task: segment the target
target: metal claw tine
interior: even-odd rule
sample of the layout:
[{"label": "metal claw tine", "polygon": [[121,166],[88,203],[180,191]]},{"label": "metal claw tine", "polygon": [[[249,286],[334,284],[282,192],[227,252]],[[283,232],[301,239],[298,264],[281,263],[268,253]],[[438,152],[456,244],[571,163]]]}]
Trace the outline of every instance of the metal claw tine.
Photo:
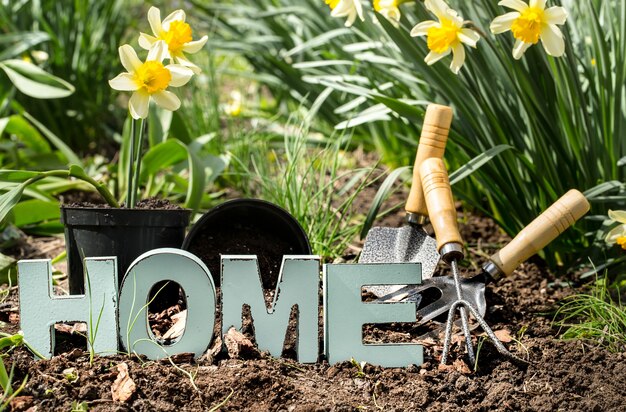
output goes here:
[{"label": "metal claw tine", "polygon": [[530,362],[520,358],[508,351],[492,330],[478,311],[471,303],[465,300],[457,300],[451,305],[447,321],[441,363],[444,366],[447,362],[447,358],[450,350],[450,346],[454,316],[454,313],[457,308],[464,307],[468,309],[495,346],[499,353],[513,361],[528,365]]}]

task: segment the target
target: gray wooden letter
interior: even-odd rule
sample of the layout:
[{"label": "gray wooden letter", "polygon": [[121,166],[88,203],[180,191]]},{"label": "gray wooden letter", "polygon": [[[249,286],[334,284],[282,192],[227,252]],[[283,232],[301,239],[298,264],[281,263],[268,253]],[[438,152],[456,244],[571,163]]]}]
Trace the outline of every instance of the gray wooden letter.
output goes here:
[{"label": "gray wooden letter", "polygon": [[[119,310],[120,335],[123,346],[130,352],[145,355],[150,359],[158,359],[181,353],[192,352],[197,358],[203,354],[212,341],[216,307],[216,294],[212,276],[204,263],[194,255],[182,250],[170,248],[161,248],[143,254],[132,263],[125,276],[121,288]],[[157,343],[148,323],[147,310],[150,291],[155,284],[166,280],[171,280],[178,283],[184,290],[188,309],[184,333],[173,345],[163,346]]]},{"label": "gray wooden letter", "polygon": [[387,344],[383,345],[363,344],[362,337],[362,328],[364,324],[397,322],[416,322],[416,306],[414,302],[391,303],[373,303],[362,302],[361,289],[363,285],[378,285],[417,284],[421,282],[421,265],[417,263],[401,263],[397,264],[352,264],[324,265],[323,283],[324,297],[324,338],[326,354],[330,363],[335,363],[352,359],[387,367],[402,367],[412,364],[423,364],[423,352],[421,344]]},{"label": "gray wooden letter", "polygon": [[100,258],[87,258],[84,262],[86,295],[54,296],[52,285],[52,268],[50,259],[26,260],[18,262],[20,309],[20,321],[25,340],[38,352],[47,357],[52,357],[54,344],[54,324],[62,322],[87,322],[88,335],[93,327],[95,335],[92,342],[88,338],[88,347],[93,346],[94,352],[105,355],[117,353],[117,266],[115,257],[102,257]]},{"label": "gray wooden letter", "polygon": [[222,256],[222,330],[225,334],[231,326],[240,329],[242,325],[242,305],[249,304],[254,322],[255,338],[260,350],[268,350],[275,358],[281,355],[291,310],[294,305],[298,307],[297,330],[297,351],[298,361],[305,363],[313,363],[317,361],[318,353],[318,318],[319,256],[284,256],[273,302],[270,308],[266,307],[256,256]]}]

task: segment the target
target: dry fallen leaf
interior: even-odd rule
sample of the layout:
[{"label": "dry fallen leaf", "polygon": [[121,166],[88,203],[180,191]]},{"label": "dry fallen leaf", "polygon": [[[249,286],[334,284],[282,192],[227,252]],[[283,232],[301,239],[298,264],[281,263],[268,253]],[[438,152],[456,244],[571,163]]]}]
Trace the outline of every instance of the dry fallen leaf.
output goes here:
[{"label": "dry fallen leaf", "polygon": [[34,398],[33,396],[17,396],[10,401],[10,406],[12,411],[23,411],[30,407],[33,404]]},{"label": "dry fallen leaf", "polygon": [[438,370],[441,371],[455,371],[465,375],[468,375],[472,373],[468,366],[467,365],[464,361],[460,359],[457,359],[453,361],[452,365],[445,365],[439,364],[438,366]]},{"label": "dry fallen leaf", "polygon": [[224,342],[227,348],[228,353],[231,358],[240,358],[249,357],[256,354],[257,352],[252,342],[243,334],[233,327],[232,326],[224,337]]},{"label": "dry fallen leaf", "polygon": [[136,386],[134,382],[130,376],[128,372],[128,366],[125,362],[117,365],[118,373],[117,377],[113,384],[111,388],[112,393],[112,397],[114,401],[125,402],[130,399],[136,390]]},{"label": "dry fallen leaf", "polygon": [[185,329],[186,323],[186,315],[187,311],[186,309],[170,317],[174,323],[166,332],[161,339],[168,340],[174,339],[180,337],[183,333]]},{"label": "dry fallen leaf", "polygon": [[494,333],[499,340],[504,343],[508,343],[512,341],[513,339],[509,330],[507,329],[499,329],[501,330],[494,331]]},{"label": "dry fallen leaf", "polygon": [[64,333],[73,334],[77,333],[81,334],[85,334],[87,331],[87,324],[82,322],[71,324],[66,324],[60,323],[54,325],[55,330]]}]

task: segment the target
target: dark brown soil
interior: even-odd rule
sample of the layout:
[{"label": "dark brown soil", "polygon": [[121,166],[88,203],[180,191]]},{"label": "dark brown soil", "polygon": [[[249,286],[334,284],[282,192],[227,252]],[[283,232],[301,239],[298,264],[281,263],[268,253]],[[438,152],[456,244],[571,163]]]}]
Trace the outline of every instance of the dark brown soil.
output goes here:
[{"label": "dark brown soil", "polygon": [[[182,208],[180,205],[173,203],[167,199],[164,199],[153,197],[147,199],[143,199],[138,202],[135,207],[137,209],[162,210],[181,210]],[[89,200],[78,200],[65,204],[66,207],[71,207],[100,208],[107,209],[113,207],[94,198],[89,198]],[[123,203],[121,206],[126,207]]]},{"label": "dark brown soil", "polygon": [[[27,410],[32,407],[46,411],[69,410],[72,402],[85,402],[91,411],[181,411],[212,410],[290,411],[413,410],[445,411],[623,411],[626,407],[626,353],[611,353],[591,342],[560,340],[550,322],[558,301],[576,290],[563,281],[571,278],[563,273],[558,274],[559,281],[536,260],[524,264],[510,277],[487,287],[487,322],[506,341],[505,345],[514,354],[530,361],[528,366],[519,366],[502,357],[477,328],[473,332],[474,344],[480,346],[477,370],[466,364],[461,334],[456,333],[453,339],[452,358],[447,367],[439,367],[442,346],[441,325],[417,328],[414,324],[370,325],[365,328],[365,342],[418,342],[424,345],[425,361],[424,365],[396,369],[365,365],[362,369],[348,362],[332,365],[324,361],[314,365],[301,365],[290,359],[273,359],[265,354],[247,353],[243,358],[231,359],[223,352],[207,355],[196,362],[183,355],[175,358],[176,367],[167,362],[147,362],[126,356],[98,357],[90,366],[88,354],[80,349],[71,350],[48,361],[37,361],[24,349],[15,350],[5,359],[8,367],[15,366],[14,388],[28,375],[27,384],[14,405],[14,410]],[[483,260],[507,239],[489,219],[468,215],[462,219],[461,231],[469,246],[469,258],[461,264],[463,275],[475,274]],[[118,374],[117,364],[126,363],[137,389],[126,402],[113,401],[111,388]],[[0,319],[6,332],[14,333],[18,327],[16,292],[15,287],[0,308]],[[153,327],[160,332],[169,328],[167,313],[153,315]],[[293,339],[286,347],[284,353],[293,358]],[[242,331],[249,334],[253,329],[248,322]],[[396,218],[395,224],[402,224],[401,218]]]},{"label": "dark brown soil", "polygon": [[258,214],[254,214],[254,206],[249,207],[252,214],[244,214],[236,210],[230,209],[221,214],[222,218],[215,216],[208,222],[199,222],[192,240],[185,249],[198,256],[206,264],[212,275],[216,286],[221,285],[220,272],[220,255],[257,255],[259,268],[264,289],[275,289],[284,255],[309,254],[299,246],[300,242],[292,230],[285,229],[285,223],[278,219],[270,220],[260,219]]}]

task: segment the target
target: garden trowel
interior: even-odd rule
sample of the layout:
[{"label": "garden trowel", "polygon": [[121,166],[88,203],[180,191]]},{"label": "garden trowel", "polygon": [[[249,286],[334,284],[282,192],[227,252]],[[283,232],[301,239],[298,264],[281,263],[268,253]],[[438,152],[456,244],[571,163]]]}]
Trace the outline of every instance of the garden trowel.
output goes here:
[{"label": "garden trowel", "polygon": [[[423,227],[428,215],[419,174],[419,167],[424,160],[434,157],[442,158],[444,153],[452,118],[452,109],[446,106],[431,104],[427,108],[417,150],[413,172],[412,186],[405,206],[407,225],[399,228],[377,227],[372,228],[368,233],[358,263],[392,263],[421,262],[422,279],[431,278],[440,259],[435,240],[427,234]],[[391,293],[403,287],[402,285],[386,286],[370,286],[366,289],[379,297]]]},{"label": "garden trowel", "polygon": [[[576,190],[570,190],[528,225],[510,242],[495,254],[483,265],[481,273],[471,278],[461,279],[461,291],[464,298],[472,304],[482,316],[486,312],[485,287],[487,282],[495,282],[503,276],[508,276],[524,261],[547,245],[589,211],[590,206],[583,194]],[[377,302],[402,301],[406,300],[419,302],[418,311],[418,324],[424,323],[448,311],[457,298],[454,279],[450,276],[440,276],[424,280],[421,285],[409,285],[379,298]],[[433,221],[438,218],[437,211],[431,210],[430,216]]]}]

